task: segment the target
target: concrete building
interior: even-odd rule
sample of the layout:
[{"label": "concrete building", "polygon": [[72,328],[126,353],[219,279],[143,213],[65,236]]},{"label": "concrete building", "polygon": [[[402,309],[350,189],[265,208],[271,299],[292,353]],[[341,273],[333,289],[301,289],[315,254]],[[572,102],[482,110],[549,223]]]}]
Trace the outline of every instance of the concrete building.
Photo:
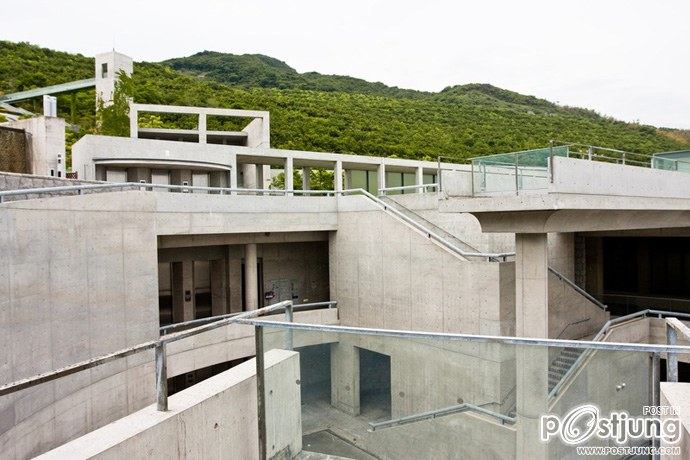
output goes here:
[{"label": "concrete building", "polygon": [[[683,322],[689,317],[690,186],[683,168],[660,168],[654,159],[570,144],[480,158],[461,164],[277,149],[270,147],[270,114],[260,111],[130,104],[130,138],[86,135],[74,145],[72,166],[81,181],[0,173],[0,450],[6,458],[120,458],[124,457],[297,458],[578,458],[576,447],[559,438],[541,441],[542,415],[563,415],[584,404],[596,405],[603,414],[621,410],[636,417],[648,406],[683,406],[690,374],[690,334]],[[327,190],[311,190],[310,170],[332,170],[334,184]],[[183,121],[178,128],[150,127],[150,112]],[[593,437],[581,442],[585,447],[617,447],[615,439]],[[642,447],[655,447],[657,439],[641,439]],[[628,439],[623,447],[641,447]]]}]

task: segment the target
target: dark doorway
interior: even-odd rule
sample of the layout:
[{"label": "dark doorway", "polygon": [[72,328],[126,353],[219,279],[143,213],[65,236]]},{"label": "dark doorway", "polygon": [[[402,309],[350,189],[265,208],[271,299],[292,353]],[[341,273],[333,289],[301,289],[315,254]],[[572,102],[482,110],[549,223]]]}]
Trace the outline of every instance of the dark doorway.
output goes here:
[{"label": "dark doorway", "polygon": [[317,345],[309,346],[294,349],[300,353],[300,383],[302,403],[307,403],[319,400],[330,403],[331,379],[331,365],[330,344],[321,344]]},{"label": "dark doorway", "polygon": [[360,372],[359,376],[360,392],[360,414],[364,417],[371,420],[389,420],[391,417],[391,365],[390,356],[360,348],[359,351],[359,360]]}]

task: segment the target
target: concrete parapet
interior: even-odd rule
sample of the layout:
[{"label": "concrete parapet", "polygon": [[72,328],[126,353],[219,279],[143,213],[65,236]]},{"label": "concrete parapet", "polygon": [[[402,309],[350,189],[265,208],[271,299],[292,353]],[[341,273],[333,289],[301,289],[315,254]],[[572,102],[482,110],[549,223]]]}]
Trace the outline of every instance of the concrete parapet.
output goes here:
[{"label": "concrete parapet", "polygon": [[[253,359],[169,397],[169,412],[160,412],[152,405],[46,453],[38,458],[46,460],[69,458],[75,459],[170,458],[230,458],[253,459],[258,458],[257,398],[256,387],[256,363]],[[270,350],[265,355],[267,455],[269,459],[280,453],[287,453],[288,459],[301,451],[301,414],[299,353],[283,350]]]}]

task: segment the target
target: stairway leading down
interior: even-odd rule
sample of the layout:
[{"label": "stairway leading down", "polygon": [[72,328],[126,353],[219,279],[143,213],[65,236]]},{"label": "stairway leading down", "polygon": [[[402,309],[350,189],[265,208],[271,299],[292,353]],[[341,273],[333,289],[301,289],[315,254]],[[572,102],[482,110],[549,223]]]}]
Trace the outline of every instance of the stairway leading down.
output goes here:
[{"label": "stairway leading down", "polygon": [[565,375],[582,353],[582,349],[572,348],[564,348],[554,360],[550,363],[548,371],[548,388],[550,393],[558,383],[562,380]]},{"label": "stairway leading down", "polygon": [[428,220],[416,212],[395,201],[389,197],[384,195],[379,197],[379,199],[397,210],[409,218],[415,221],[427,229],[435,233],[448,241],[458,248],[464,251],[473,253],[480,252],[478,249],[461,240],[452,234]]}]

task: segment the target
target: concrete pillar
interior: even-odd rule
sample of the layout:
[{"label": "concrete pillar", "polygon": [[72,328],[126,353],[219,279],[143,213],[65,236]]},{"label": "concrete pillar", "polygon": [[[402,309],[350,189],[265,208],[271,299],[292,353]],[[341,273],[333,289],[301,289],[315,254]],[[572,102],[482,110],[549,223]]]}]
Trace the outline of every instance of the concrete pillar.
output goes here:
[{"label": "concrete pillar", "polygon": [[343,183],[344,190],[348,190],[352,188],[352,170],[344,170],[344,185]]},{"label": "concrete pillar", "polygon": [[241,164],[242,171],[243,183],[243,188],[248,189],[257,189],[257,166],[254,164]]},{"label": "concrete pillar", "polygon": [[522,337],[533,337],[548,338],[548,264],[547,233],[538,234],[516,234],[516,254],[515,258],[516,282],[516,335]]},{"label": "concrete pillar", "polygon": [[171,184],[176,185],[185,185],[183,184],[192,185],[192,174],[191,170],[187,169],[175,169],[171,170],[170,179]]},{"label": "concrete pillar", "polygon": [[226,259],[227,265],[226,269],[227,277],[227,283],[228,312],[233,313],[242,311],[243,305],[243,301],[242,294],[243,290],[242,281],[242,259],[243,247],[239,245],[230,245],[226,247]]},{"label": "concrete pillar", "polygon": [[343,172],[342,161],[336,161],[334,169],[334,189],[337,193],[342,192],[343,188]]},{"label": "concrete pillar", "polygon": [[130,138],[138,138],[138,113],[137,109],[133,107],[130,100],[129,114],[130,128]]},{"label": "concrete pillar", "polygon": [[226,262],[225,259],[210,260],[210,272],[212,311],[212,316],[222,315],[228,313],[227,288]]},{"label": "concrete pillar", "polygon": [[271,169],[270,165],[262,165],[260,166],[261,170],[262,179],[259,183],[261,189],[266,189],[270,188],[271,180]]},{"label": "concrete pillar", "polygon": [[[284,171],[285,179],[285,189],[287,192],[291,192],[294,190],[293,163],[293,158],[288,156],[285,160],[285,167]],[[292,193],[287,193],[290,194]]]},{"label": "concrete pillar", "polygon": [[351,415],[355,416],[360,414],[360,388],[359,384],[360,380],[359,349],[349,343],[345,340],[341,340],[340,342],[331,344],[331,404],[335,407]]},{"label": "concrete pillar", "polygon": [[[238,167],[237,159],[235,155],[233,155],[230,160],[230,165],[231,169],[229,173],[229,187],[233,189],[237,189],[238,187],[239,170]],[[232,194],[236,194],[236,192],[232,192]]]},{"label": "concrete pillar", "polygon": [[[415,185],[423,185],[424,183],[423,172],[423,168],[421,167],[417,167],[415,171]],[[420,188],[420,189],[415,190],[419,193],[420,193],[424,190]]]},{"label": "concrete pillar", "polygon": [[256,165],[256,172],[257,176],[256,183],[256,188],[260,189],[264,189],[264,183],[265,179],[264,174],[264,165]]},{"label": "concrete pillar", "polygon": [[193,261],[189,260],[172,263],[172,280],[173,302],[173,322],[180,322],[194,320],[194,288]]},{"label": "concrete pillar", "polygon": [[[386,187],[386,171],[385,164],[381,163],[382,164],[379,164],[377,168],[378,184],[378,189],[382,189]],[[374,195],[378,195],[378,190],[376,194]]]},{"label": "concrete pillar", "polygon": [[245,245],[245,277],[244,289],[246,310],[253,310],[257,309],[259,304],[258,293],[258,279],[257,264],[258,260],[256,243],[249,243]]},{"label": "concrete pillar", "polygon": [[147,183],[150,183],[150,170],[147,168],[138,167],[136,168],[127,168],[127,182],[141,182],[142,180]]},{"label": "concrete pillar", "polygon": [[199,142],[201,144],[206,144],[207,142],[207,130],[206,123],[207,119],[205,113],[200,113],[199,116],[198,122]]},{"label": "concrete pillar", "polygon": [[[548,263],[547,234],[516,234],[516,335],[521,337],[548,338]],[[516,364],[516,392],[518,417],[516,458],[545,459],[549,456],[547,445],[539,441],[540,417],[548,412],[548,367],[549,355],[547,347],[515,346]]]},{"label": "concrete pillar", "polygon": [[310,168],[308,167],[303,167],[302,170],[302,190],[310,190]]}]

